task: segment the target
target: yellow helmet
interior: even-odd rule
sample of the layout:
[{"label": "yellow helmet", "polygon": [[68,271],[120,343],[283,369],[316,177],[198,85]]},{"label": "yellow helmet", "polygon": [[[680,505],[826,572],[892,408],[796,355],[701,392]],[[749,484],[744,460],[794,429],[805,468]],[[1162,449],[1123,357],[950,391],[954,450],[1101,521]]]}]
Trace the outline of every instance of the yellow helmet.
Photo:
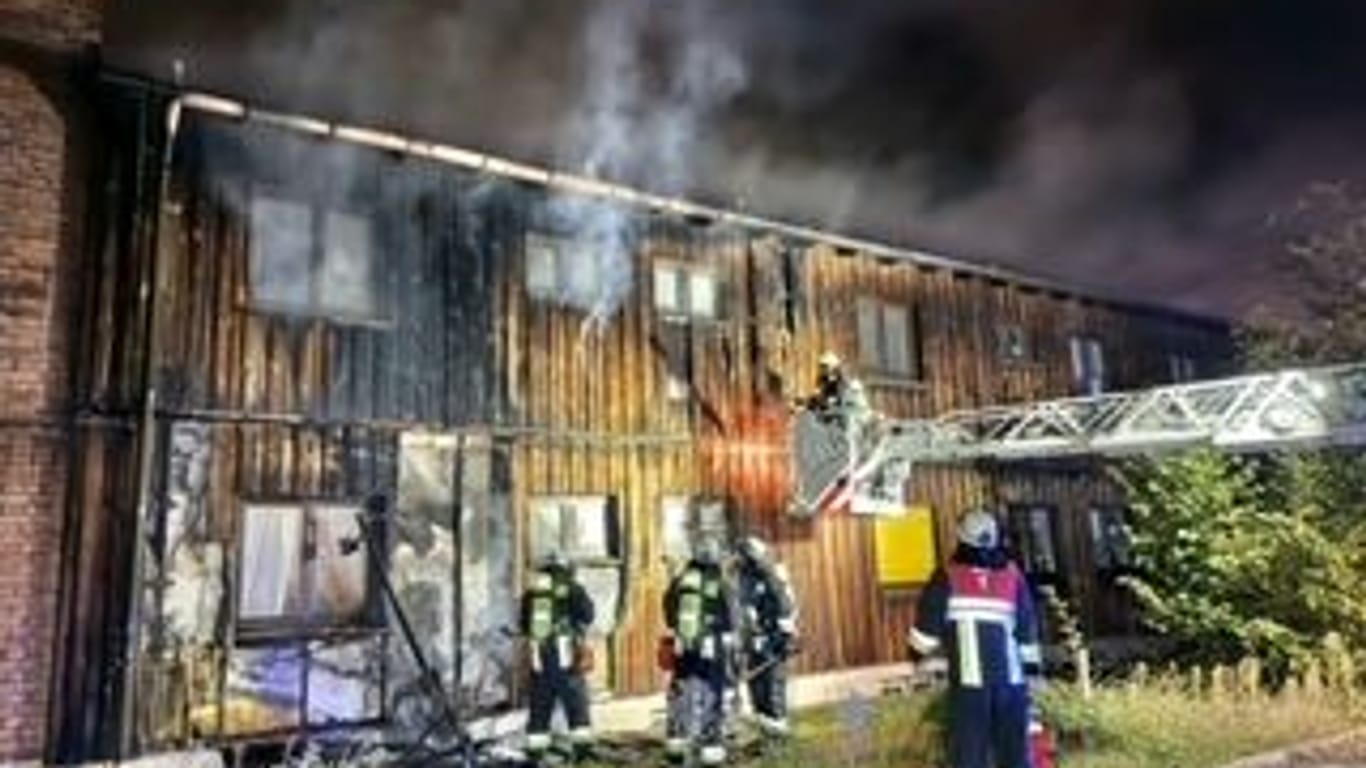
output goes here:
[{"label": "yellow helmet", "polygon": [[836,354],[827,350],[818,358],[818,363],[821,368],[830,369],[837,369],[842,366],[842,362]]}]

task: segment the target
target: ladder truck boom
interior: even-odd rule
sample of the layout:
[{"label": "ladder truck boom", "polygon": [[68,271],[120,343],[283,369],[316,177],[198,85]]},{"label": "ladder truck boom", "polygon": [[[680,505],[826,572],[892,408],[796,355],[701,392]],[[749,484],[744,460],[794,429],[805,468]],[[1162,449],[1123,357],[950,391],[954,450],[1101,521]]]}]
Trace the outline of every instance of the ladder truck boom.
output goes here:
[{"label": "ladder truck boom", "polygon": [[1348,365],[1295,369],[1155,387],[1139,390],[955,411],[927,419],[880,419],[861,425],[819,414],[801,413],[793,428],[794,485],[793,514],[810,515],[853,501],[876,504],[877,495],[896,493],[913,465],[982,460],[1004,461],[1092,456],[1109,457],[1162,452],[1203,445],[1237,453],[1366,443],[1366,362]]}]

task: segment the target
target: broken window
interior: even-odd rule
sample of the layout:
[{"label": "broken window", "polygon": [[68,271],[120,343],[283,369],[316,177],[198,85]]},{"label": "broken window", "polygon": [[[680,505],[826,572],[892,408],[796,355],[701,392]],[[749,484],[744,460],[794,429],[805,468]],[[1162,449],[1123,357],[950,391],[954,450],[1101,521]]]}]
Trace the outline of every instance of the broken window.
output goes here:
[{"label": "broken window", "polygon": [[267,504],[247,506],[243,509],[237,610],[241,632],[268,631],[284,626],[310,627],[372,624],[368,561],[363,547],[357,547],[359,533],[355,507],[338,505]]},{"label": "broken window", "polygon": [[252,306],[259,311],[296,316],[325,318],[342,323],[372,323],[382,321],[381,280],[375,264],[374,239],[370,218],[359,213],[331,210],[307,203],[259,195],[252,199],[250,217],[249,280]]},{"label": "broken window", "polygon": [[1106,375],[1103,346],[1097,338],[1085,336],[1073,336],[1070,341],[1074,385],[1078,395],[1096,395],[1104,392]]},{"label": "broken window", "polygon": [[376,638],[361,639],[288,641],[232,648],[227,662],[225,696],[221,704],[192,714],[200,733],[217,733],[220,723],[223,735],[243,735],[296,729],[307,726],[318,727],[375,722],[382,715],[383,639]]},{"label": "broken window", "polygon": [[859,357],[864,368],[871,372],[904,379],[919,380],[922,376],[920,333],[918,317],[913,306],[887,302],[871,297],[860,297],[856,303],[856,315]]},{"label": "broken window", "polygon": [[661,315],[667,319],[682,320],[715,320],[721,316],[721,288],[715,271],[709,267],[661,260],[654,266],[653,281],[654,305]]}]

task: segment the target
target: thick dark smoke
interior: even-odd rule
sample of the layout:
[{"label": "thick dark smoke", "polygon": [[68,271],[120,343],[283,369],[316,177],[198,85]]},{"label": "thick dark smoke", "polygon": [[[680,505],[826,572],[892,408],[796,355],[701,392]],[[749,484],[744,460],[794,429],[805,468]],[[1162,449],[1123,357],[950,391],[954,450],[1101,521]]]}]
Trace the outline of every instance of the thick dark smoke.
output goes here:
[{"label": "thick dark smoke", "polygon": [[1265,265],[1279,243],[1263,224],[1267,215],[1290,206],[1309,180],[1359,177],[1366,169],[1356,145],[1366,123],[1366,8],[1349,0],[1115,0],[588,0],[228,1],[141,0],[115,5],[106,39],[113,64],[170,79],[174,59],[184,60],[186,81],[284,106],[413,132],[771,215],[977,260],[1002,263],[1108,293],[1233,315],[1261,302],[1285,302]]}]

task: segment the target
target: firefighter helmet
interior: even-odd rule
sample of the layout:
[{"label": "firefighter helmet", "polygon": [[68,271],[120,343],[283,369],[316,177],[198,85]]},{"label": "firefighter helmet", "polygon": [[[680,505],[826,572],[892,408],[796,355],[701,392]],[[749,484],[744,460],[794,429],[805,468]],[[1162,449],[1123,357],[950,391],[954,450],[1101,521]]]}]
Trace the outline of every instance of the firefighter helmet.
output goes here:
[{"label": "firefighter helmet", "polygon": [[748,536],[741,540],[739,548],[741,554],[747,559],[757,563],[764,563],[769,561],[771,553],[767,544],[761,539],[755,536]]},{"label": "firefighter helmet", "polygon": [[970,511],[960,520],[958,528],[958,538],[961,543],[981,549],[992,549],[998,546],[1000,542],[999,529],[996,518],[988,511],[979,509]]},{"label": "firefighter helmet", "polygon": [[561,551],[557,549],[544,553],[537,561],[537,567],[542,570],[566,570],[570,568],[571,563],[568,557]]}]

